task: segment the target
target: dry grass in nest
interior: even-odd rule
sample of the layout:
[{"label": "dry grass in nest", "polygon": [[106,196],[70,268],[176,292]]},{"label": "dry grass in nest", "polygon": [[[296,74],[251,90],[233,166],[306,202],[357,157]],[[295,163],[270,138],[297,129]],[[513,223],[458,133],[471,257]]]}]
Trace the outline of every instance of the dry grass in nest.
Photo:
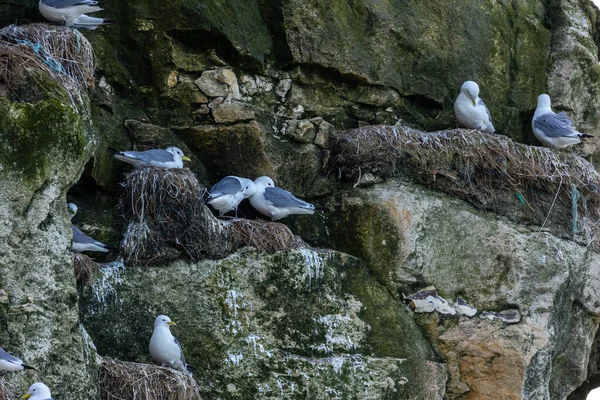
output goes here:
[{"label": "dry grass in nest", "polygon": [[[93,86],[94,82],[95,59],[92,46],[85,37],[76,30],[69,28],[49,25],[41,23],[36,23],[21,26],[11,25],[0,29],[0,95],[3,88],[29,101],[34,97],[40,97],[40,93],[35,93],[35,90],[41,90],[45,93],[55,94],[53,84],[56,83],[66,90],[72,102],[79,97],[79,92],[83,89]],[[32,83],[36,83],[37,88],[32,88]]]},{"label": "dry grass in nest", "polygon": [[293,248],[301,247],[303,244],[300,238],[294,235],[290,229],[285,225],[280,223],[257,220],[234,219],[229,223],[233,233],[233,237],[236,243],[241,246],[249,246],[257,248],[258,250],[270,253]]},{"label": "dry grass in nest", "polygon": [[0,400],[12,400],[18,398],[18,397],[13,386],[7,382],[6,381],[4,376],[0,376]]},{"label": "dry grass in nest", "polygon": [[115,361],[104,357],[99,368],[100,399],[107,400],[139,399],[150,400],[187,400],[200,399],[200,388],[192,376],[168,368],[139,363]]},{"label": "dry grass in nest", "polygon": [[98,269],[98,265],[91,258],[86,255],[79,253],[74,253],[73,258],[76,281],[77,285],[90,285],[93,281],[95,274]]},{"label": "dry grass in nest", "polygon": [[531,223],[547,228],[559,235],[569,237],[581,243],[600,249],[597,232],[600,225],[600,176],[592,165],[581,157],[565,152],[515,143],[505,136],[485,134],[479,131],[456,130],[427,133],[404,127],[390,126],[372,126],[341,132],[336,143],[338,156],[336,163],[341,172],[357,184],[366,173],[384,178],[403,176],[466,200],[477,207],[504,215],[515,221]]},{"label": "dry grass in nest", "polygon": [[123,216],[128,224],[120,247],[127,263],[147,265],[160,264],[182,257],[195,261],[205,258],[221,258],[227,255],[232,249],[227,229],[209,212],[202,199],[206,189],[199,184],[194,174],[186,169],[142,168],[128,173],[123,184],[124,190],[119,206]]}]

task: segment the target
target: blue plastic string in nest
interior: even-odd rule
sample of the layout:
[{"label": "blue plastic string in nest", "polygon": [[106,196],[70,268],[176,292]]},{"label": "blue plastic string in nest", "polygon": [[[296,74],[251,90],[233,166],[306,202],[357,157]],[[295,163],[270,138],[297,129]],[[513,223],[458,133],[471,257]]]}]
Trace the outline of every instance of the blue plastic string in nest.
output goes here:
[{"label": "blue plastic string in nest", "polygon": [[572,230],[574,234],[578,233],[578,209],[577,204],[580,197],[580,193],[577,189],[576,185],[572,183],[571,188],[571,196],[572,218]]}]

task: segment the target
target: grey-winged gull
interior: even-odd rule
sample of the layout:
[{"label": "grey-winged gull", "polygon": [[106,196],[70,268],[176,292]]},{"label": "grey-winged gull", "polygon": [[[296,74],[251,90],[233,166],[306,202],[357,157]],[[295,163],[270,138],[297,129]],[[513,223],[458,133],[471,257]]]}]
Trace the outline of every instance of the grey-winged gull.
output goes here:
[{"label": "grey-winged gull", "polygon": [[18,371],[26,369],[35,369],[27,365],[20,359],[10,354],[0,347],[0,371]]},{"label": "grey-winged gull", "polygon": [[183,168],[183,160],[187,161],[191,161],[178,147],[170,147],[164,150],[160,149],[155,149],[144,151],[117,151],[114,155],[115,158],[128,163],[137,168],[151,167],[168,168]]},{"label": "grey-winged gull", "polygon": [[227,176],[213,186],[209,191],[209,195],[207,202],[222,215],[227,212],[235,210],[237,216],[237,207],[243,199],[248,198],[254,194],[256,190],[254,182],[252,180],[235,176]]},{"label": "grey-winged gull", "polygon": [[551,98],[546,94],[542,94],[538,96],[537,106],[532,121],[532,129],[535,136],[542,144],[548,147],[559,149],[576,144],[580,143],[582,138],[594,137],[590,135],[581,133],[572,127],[572,121],[563,111],[557,114],[552,111],[551,106]]},{"label": "grey-winged gull", "polygon": [[83,29],[94,30],[99,26],[109,24],[115,22],[112,20],[101,18],[90,17],[84,14],[100,11],[103,9],[97,6],[98,2],[93,0],[40,0],[38,5],[40,13],[51,22],[59,24],[63,24],[67,27],[71,27],[77,29]]},{"label": "grey-winged gull", "polygon": [[278,220],[293,214],[313,214],[315,210],[315,206],[309,203],[297,198],[290,192],[275,186],[273,180],[267,176],[262,176],[254,180],[256,191],[249,199],[252,206],[261,213],[270,217],[273,221]]},{"label": "grey-winged gull", "polygon": [[473,81],[465,81],[461,87],[460,93],[456,99],[454,105],[454,113],[460,125],[467,128],[474,129],[478,129],[484,132],[491,133],[495,132],[492,122],[491,114],[483,101],[479,96],[479,87],[477,83]]},{"label": "grey-winged gull", "polygon": [[152,358],[163,366],[172,368],[185,373],[190,373],[192,369],[186,362],[182,349],[178,341],[170,332],[170,326],[175,325],[167,315],[160,315],[155,319],[153,332],[149,346],[149,351]]},{"label": "grey-winged gull", "polygon": [[[79,253],[86,251],[105,252],[109,251],[107,245],[92,238],[83,233],[78,227],[72,224],[72,232],[73,238],[71,250],[74,252]],[[73,203],[68,203],[67,206],[69,218],[72,219],[78,210],[77,206]]]},{"label": "grey-winged gull", "polygon": [[21,397],[21,400],[27,400],[25,399],[34,400],[52,400],[51,396],[51,392],[48,386],[40,382],[36,382],[30,386],[27,393]]}]

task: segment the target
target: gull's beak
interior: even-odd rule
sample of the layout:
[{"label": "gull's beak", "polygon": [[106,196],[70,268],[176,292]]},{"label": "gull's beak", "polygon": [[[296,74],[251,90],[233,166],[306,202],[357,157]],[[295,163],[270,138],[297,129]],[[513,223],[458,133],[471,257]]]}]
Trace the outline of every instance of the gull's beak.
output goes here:
[{"label": "gull's beak", "polygon": [[172,321],[169,321],[167,324],[170,326],[176,325],[176,323]]},{"label": "gull's beak", "polygon": [[476,106],[477,106],[477,104],[476,100],[478,99],[474,98],[473,99],[473,105]]},{"label": "gull's beak", "polygon": [[23,395],[20,399],[21,400],[29,399],[32,395],[28,393],[28,394]]},{"label": "gull's beak", "polygon": [[191,159],[186,156],[182,156],[182,160],[187,161],[191,161]]}]

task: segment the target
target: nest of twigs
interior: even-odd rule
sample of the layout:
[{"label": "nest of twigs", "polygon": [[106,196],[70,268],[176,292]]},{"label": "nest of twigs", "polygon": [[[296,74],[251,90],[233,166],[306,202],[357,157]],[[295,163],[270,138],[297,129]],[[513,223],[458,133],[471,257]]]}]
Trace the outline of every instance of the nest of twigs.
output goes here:
[{"label": "nest of twigs", "polygon": [[193,377],[187,374],[168,368],[146,364],[116,361],[108,358],[103,358],[99,367],[99,377],[100,399],[107,400],[139,399],[148,400],[189,400],[200,399],[200,389]]},{"label": "nest of twigs", "polygon": [[7,382],[6,381],[4,376],[0,376],[0,400],[12,400],[18,398],[17,394],[13,385]]},{"label": "nest of twigs", "polygon": [[177,258],[186,258],[195,261],[205,258],[222,258],[231,252],[232,244],[228,234],[228,230],[223,228],[221,222],[214,217],[204,204],[202,198],[207,189],[199,184],[194,174],[186,169],[143,168],[134,170],[127,174],[123,183],[124,190],[119,207],[127,223],[126,231],[121,244],[121,251],[127,263],[148,265],[153,264],[161,264]]},{"label": "nest of twigs", "polygon": [[597,232],[600,222],[600,176],[592,165],[581,157],[565,152],[519,144],[504,136],[486,134],[479,131],[455,130],[426,133],[405,127],[391,126],[372,126],[341,132],[338,136],[336,144],[337,149],[337,164],[344,176],[358,184],[367,173],[383,178],[402,176],[466,200],[476,207],[504,215],[516,221],[534,224],[547,228],[559,235],[569,237],[579,242],[600,249]]},{"label": "nest of twigs", "polygon": [[46,94],[54,95],[58,93],[56,89],[57,85],[66,91],[72,101],[79,98],[79,92],[83,89],[93,86],[94,82],[95,59],[93,49],[87,39],[75,29],[38,23],[18,26],[12,25],[0,29],[0,94],[16,96],[19,100],[32,101],[38,100]]},{"label": "nest of twigs", "polygon": [[291,230],[285,225],[280,223],[257,220],[234,219],[228,224],[233,233],[231,236],[238,247],[245,246],[253,247],[261,251],[272,253],[283,250],[294,248],[302,247],[303,243],[301,239],[293,234]]},{"label": "nest of twigs", "polygon": [[73,256],[74,269],[76,280],[77,285],[89,285],[93,282],[96,272],[99,267],[97,263],[93,261],[90,257],[84,254],[78,253],[74,253]]}]

